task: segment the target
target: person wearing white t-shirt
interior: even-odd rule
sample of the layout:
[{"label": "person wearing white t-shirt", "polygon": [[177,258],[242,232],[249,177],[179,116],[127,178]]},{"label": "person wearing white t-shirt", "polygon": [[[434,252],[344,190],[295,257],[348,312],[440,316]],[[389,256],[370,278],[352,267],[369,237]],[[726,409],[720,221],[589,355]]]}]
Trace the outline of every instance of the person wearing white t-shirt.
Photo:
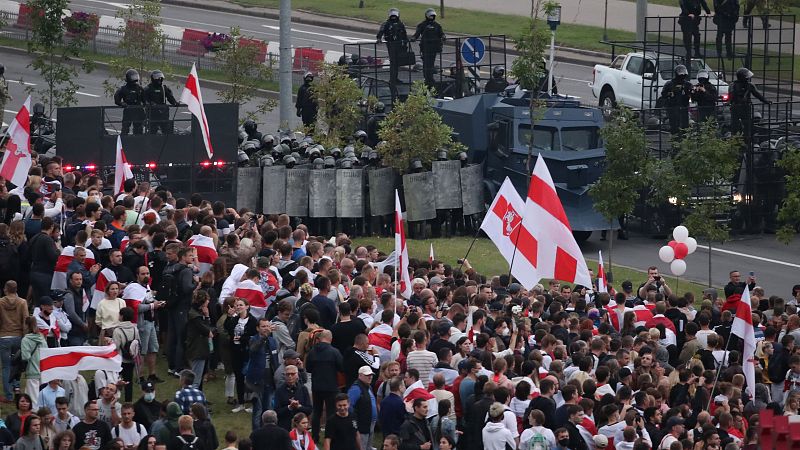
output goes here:
[{"label": "person wearing white t-shirt", "polygon": [[685,430],[684,421],[681,417],[673,416],[668,419],[664,428],[668,432],[662,439],[657,448],[657,450],[669,450],[673,442],[678,442],[680,436],[682,436]]},{"label": "person wearing white t-shirt", "polygon": [[520,436],[519,441],[519,448],[523,449],[528,447],[527,443],[537,435],[544,437],[548,444],[549,448],[555,448],[557,443],[553,431],[543,426],[545,422],[545,417],[543,412],[537,409],[535,409],[529,413],[529,422],[531,427],[524,430]]},{"label": "person wearing white t-shirt", "polygon": [[133,421],[134,415],[135,415],[134,408],[132,404],[127,403],[121,407],[121,422],[111,429],[113,438],[120,438],[124,443],[126,448],[134,447],[138,446],[139,443],[148,433],[145,427]]},{"label": "person wearing white t-shirt", "polygon": [[517,448],[517,443],[511,431],[504,423],[504,418],[505,406],[498,402],[496,402],[491,405],[488,413],[489,421],[482,430],[483,449],[488,450],[504,450],[507,448]]}]

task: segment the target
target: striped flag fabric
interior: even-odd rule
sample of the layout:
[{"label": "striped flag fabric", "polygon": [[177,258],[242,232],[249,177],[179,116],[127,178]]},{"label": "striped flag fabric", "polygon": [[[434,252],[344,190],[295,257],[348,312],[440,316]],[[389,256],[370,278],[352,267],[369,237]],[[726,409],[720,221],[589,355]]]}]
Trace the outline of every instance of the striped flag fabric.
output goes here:
[{"label": "striped flag fabric", "polygon": [[428,390],[424,388],[422,381],[418,380],[406,388],[404,392],[403,399],[406,406],[406,411],[413,415],[413,401],[418,398],[421,398],[428,401],[428,411],[427,418],[430,418],[438,414],[438,401],[435,396],[431,394]]},{"label": "striped flag fabric", "polygon": [[[74,252],[77,247],[75,246],[68,246],[62,250],[57,260],[51,283],[51,290],[63,290],[67,289],[67,271],[69,266],[74,259]],[[86,258],[84,262],[84,267],[88,270],[96,263],[95,258],[93,253],[90,249],[86,249]]]},{"label": "striped flag fabric", "polygon": [[213,148],[211,143],[209,126],[204,109],[199,79],[194,62],[191,71],[187,78],[185,86],[181,96],[181,102],[187,105],[188,109],[197,120],[200,125],[200,129],[205,147],[209,158],[213,158]]},{"label": "striped flag fabric", "polygon": [[533,171],[522,217],[522,227],[528,230],[538,243],[536,268],[540,278],[551,278],[585,286],[592,286],[587,264],[573,235],[568,219],[545,161],[540,153]]},{"label": "striped flag fabric", "polygon": [[210,270],[218,257],[218,254],[212,238],[202,235],[195,235],[187,241],[190,247],[194,248],[196,252],[198,265],[199,265],[199,275],[201,276]]},{"label": "striped flag fabric", "polygon": [[133,178],[133,175],[124,153],[120,135],[117,139],[115,166],[114,191],[115,195],[123,192],[123,185],[126,180]]},{"label": "striped flag fabric", "polygon": [[662,314],[655,314],[651,319],[646,322],[644,326],[649,329],[655,328],[660,325],[664,327],[665,333],[665,339],[668,344],[677,345],[677,331],[675,326],[673,322]]},{"label": "striped flag fabric", "polygon": [[81,346],[50,348],[43,348],[39,349],[41,377],[39,382],[44,383],[54,380],[72,380],[76,379],[80,371],[93,370],[100,370],[118,372],[122,371],[122,358],[115,345],[111,344],[107,346]]},{"label": "striped flag fabric", "polygon": [[130,240],[128,235],[125,235],[120,242],[119,250],[124,253]]},{"label": "striped flag fabric", "polygon": [[604,269],[604,265],[602,255],[602,251],[598,251],[599,256],[598,257],[598,267],[597,280],[598,292],[604,293],[608,293],[607,285],[607,281]]},{"label": "striped flag fabric", "polygon": [[746,382],[746,388],[751,398],[755,398],[755,387],[756,383],[755,374],[755,352],[756,348],[755,333],[752,320],[752,309],[749,289],[746,285],[737,306],[736,313],[731,328],[731,333],[741,338],[744,344],[743,349],[742,364]]},{"label": "striped flag fabric", "polygon": [[231,271],[230,275],[225,280],[221,289],[219,299],[219,303],[222,304],[226,298],[235,296],[235,292],[240,281],[247,270],[248,266],[241,264],[236,264]]},{"label": "striped flag fabric", "polygon": [[28,97],[8,128],[6,133],[8,137],[3,158],[0,164],[0,176],[21,188],[26,184],[28,177],[28,173],[32,165],[32,158],[30,148],[30,103],[31,99],[29,95]]},{"label": "striped flag fabric", "polygon": [[124,290],[121,297],[125,302],[127,307],[133,308],[134,314],[132,322],[137,324],[139,311],[139,305],[148,297],[149,289],[137,282],[128,284]]},{"label": "striped flag fabric", "polygon": [[234,293],[235,297],[247,299],[250,307],[250,313],[257,319],[264,317],[267,307],[265,296],[263,291],[259,285],[250,279],[246,279],[238,283],[237,287]]},{"label": "striped flag fabric", "polygon": [[399,277],[399,292],[402,297],[409,299],[412,294],[412,290],[410,276],[408,270],[408,265],[409,261],[408,252],[404,230],[401,205],[400,203],[398,189],[395,192],[396,207],[395,216],[395,254],[397,255],[398,263],[396,267]]},{"label": "striped flag fabric", "polygon": [[368,336],[370,346],[371,345],[376,349],[382,362],[387,362],[391,360],[391,352],[393,332],[393,327],[387,324],[381,323],[370,330]]},{"label": "striped flag fabric", "polygon": [[636,316],[635,321],[635,327],[642,327],[646,326],[646,323],[653,318],[653,314],[652,310],[645,305],[637,305],[632,309]]},{"label": "striped flag fabric", "polygon": [[91,304],[91,308],[96,309],[100,301],[102,301],[105,297],[105,289],[109,282],[117,281],[115,272],[109,268],[104,268],[97,275]]},{"label": "striped flag fabric", "polygon": [[435,258],[434,253],[432,242],[430,243],[429,258],[429,264],[431,264],[432,265]]},{"label": "striped flag fabric", "polygon": [[504,258],[511,267],[511,274],[527,289],[531,289],[541,280],[537,270],[538,264],[538,241],[523,225],[523,219],[522,214],[525,204],[507,176],[494,199],[480,227],[494,243]]}]

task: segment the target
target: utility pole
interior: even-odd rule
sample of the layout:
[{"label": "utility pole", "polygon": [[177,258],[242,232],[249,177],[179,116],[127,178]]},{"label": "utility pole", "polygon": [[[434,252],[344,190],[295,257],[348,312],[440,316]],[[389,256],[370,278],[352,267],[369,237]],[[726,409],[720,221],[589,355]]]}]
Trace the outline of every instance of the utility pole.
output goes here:
[{"label": "utility pole", "polygon": [[279,114],[280,128],[285,131],[289,131],[292,114],[292,95],[293,91],[292,82],[292,55],[291,32],[291,0],[280,0],[279,63],[279,83],[280,95]]},{"label": "utility pole", "polygon": [[645,39],[645,19],[647,15],[647,10],[648,0],[636,0],[636,39],[643,42]]}]

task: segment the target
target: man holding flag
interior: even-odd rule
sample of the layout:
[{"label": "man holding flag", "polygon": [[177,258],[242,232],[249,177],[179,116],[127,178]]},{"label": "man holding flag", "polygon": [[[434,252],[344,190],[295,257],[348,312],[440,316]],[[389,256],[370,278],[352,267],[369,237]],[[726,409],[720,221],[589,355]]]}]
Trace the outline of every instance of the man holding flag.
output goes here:
[{"label": "man holding flag", "polygon": [[28,177],[28,173],[32,165],[32,159],[30,149],[30,95],[25,102],[8,128],[7,132],[8,140],[5,144],[5,151],[2,163],[0,163],[0,177],[12,183],[17,187],[22,187],[26,184]]},{"label": "man holding flag", "polygon": [[738,336],[743,341],[742,367],[746,383],[746,389],[751,399],[755,397],[755,387],[756,383],[755,374],[755,366],[756,362],[755,355],[756,346],[754,326],[753,325],[750,292],[749,288],[745,287],[741,296],[736,305],[736,310],[734,319],[731,328],[732,335]]},{"label": "man holding flag", "polygon": [[166,301],[156,301],[149,286],[150,278],[150,271],[148,266],[140,266],[137,270],[135,283],[128,284],[121,295],[125,303],[135,312],[133,322],[137,326],[140,338],[140,353],[144,358],[149,374],[147,381],[155,383],[163,382],[156,376],[156,357],[159,351],[159,346],[155,324],[155,312],[166,305]]}]

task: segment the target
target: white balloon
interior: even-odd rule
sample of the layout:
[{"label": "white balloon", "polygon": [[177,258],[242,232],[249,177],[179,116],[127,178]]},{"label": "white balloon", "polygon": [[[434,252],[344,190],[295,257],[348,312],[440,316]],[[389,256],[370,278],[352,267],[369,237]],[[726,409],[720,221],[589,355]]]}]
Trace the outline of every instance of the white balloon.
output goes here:
[{"label": "white balloon", "polygon": [[674,239],[678,242],[685,243],[689,236],[689,232],[687,228],[682,225],[678,225],[680,226],[675,227],[672,234]]},{"label": "white balloon", "polygon": [[685,261],[681,259],[677,259],[672,261],[670,265],[670,269],[673,275],[678,276],[682,276],[685,272],[687,267]]},{"label": "white balloon", "polygon": [[697,243],[696,239],[692,237],[688,237],[686,241],[684,242],[686,245],[688,249],[688,254],[691,254],[695,252],[697,248]]},{"label": "white balloon", "polygon": [[662,262],[669,263],[674,260],[674,249],[668,245],[660,248],[658,253],[659,257]]}]

